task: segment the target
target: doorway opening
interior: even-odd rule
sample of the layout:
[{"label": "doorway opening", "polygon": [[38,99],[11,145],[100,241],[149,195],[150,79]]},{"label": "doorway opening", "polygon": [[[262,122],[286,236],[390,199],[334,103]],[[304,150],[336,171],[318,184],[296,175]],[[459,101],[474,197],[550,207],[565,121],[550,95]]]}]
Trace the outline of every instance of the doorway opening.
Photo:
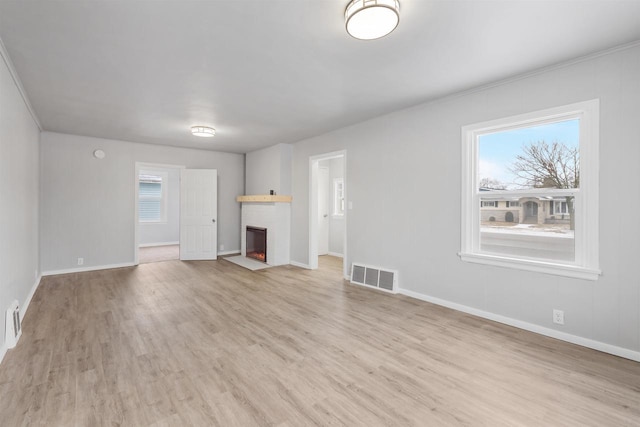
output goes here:
[{"label": "doorway opening", "polygon": [[346,158],[346,150],[310,157],[310,186],[309,190],[310,198],[309,225],[309,267],[313,270],[326,263],[319,263],[319,257],[335,257],[342,265],[343,277],[348,277],[347,250],[347,213]]},{"label": "doorway opening", "polygon": [[174,165],[141,163],[137,162],[135,169],[135,235],[134,260],[136,264],[175,260],[180,258],[180,175],[185,166]]},{"label": "doorway opening", "polygon": [[524,219],[523,223],[528,224],[538,224],[538,203],[533,201],[529,201],[524,204]]}]

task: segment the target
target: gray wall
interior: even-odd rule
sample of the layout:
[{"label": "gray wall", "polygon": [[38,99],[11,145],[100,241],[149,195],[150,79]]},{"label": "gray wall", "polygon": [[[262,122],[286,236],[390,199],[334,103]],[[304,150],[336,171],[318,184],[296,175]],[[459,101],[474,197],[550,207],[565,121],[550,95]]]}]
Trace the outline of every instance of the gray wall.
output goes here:
[{"label": "gray wall", "polygon": [[286,195],[291,195],[291,182],[292,178],[291,174],[292,146],[288,144],[279,144],[274,146],[252,152],[246,154],[246,194],[250,195],[255,194],[269,194],[269,190],[274,190],[277,194]]},{"label": "gray wall", "polygon": [[149,171],[162,171],[168,173],[167,184],[167,221],[163,223],[139,223],[139,245],[151,245],[161,243],[179,242],[179,236],[180,186],[180,169],[176,168],[149,168],[145,167],[144,170]]},{"label": "gray wall", "polygon": [[[41,265],[43,273],[77,268],[77,257],[84,257],[84,267],[126,264],[134,262],[135,188],[135,162],[162,164],[183,165],[189,168],[210,168],[218,170],[218,245],[223,244],[226,250],[240,250],[240,206],[234,198],[243,193],[244,181],[244,155],[142,144],[46,132],[42,132],[41,139]],[[92,156],[93,151],[99,148],[106,152],[106,158],[99,160]]]},{"label": "gray wall", "polygon": [[[633,351],[640,351],[640,291],[637,262],[640,257],[640,224],[635,215],[640,209],[638,185],[640,181],[640,144],[637,127],[640,99],[640,46],[537,73],[490,87],[425,104],[296,143],[294,149],[292,224],[292,261],[308,264],[308,172],[309,156],[346,149],[348,197],[354,208],[348,211],[348,265],[355,261],[399,270],[401,288],[448,302]],[[600,98],[600,265],[604,274],[595,282],[462,262],[457,255],[460,245],[461,126],[591,99]],[[565,310],[565,326],[553,325],[551,313],[554,308]]]},{"label": "gray wall", "polygon": [[38,177],[39,139],[39,129],[32,118],[4,61],[0,55],[0,286],[0,341],[0,360],[4,353],[4,344],[5,312],[11,302],[18,299],[23,311],[39,274],[38,243],[38,205],[39,183]]}]

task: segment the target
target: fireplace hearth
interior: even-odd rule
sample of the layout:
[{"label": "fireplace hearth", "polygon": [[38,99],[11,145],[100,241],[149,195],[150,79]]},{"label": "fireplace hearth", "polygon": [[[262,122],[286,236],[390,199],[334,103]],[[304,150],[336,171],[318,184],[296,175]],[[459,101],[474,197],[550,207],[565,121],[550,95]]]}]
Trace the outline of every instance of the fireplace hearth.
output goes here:
[{"label": "fireplace hearth", "polygon": [[246,228],[246,257],[252,258],[262,262],[267,262],[267,228],[248,226]]}]

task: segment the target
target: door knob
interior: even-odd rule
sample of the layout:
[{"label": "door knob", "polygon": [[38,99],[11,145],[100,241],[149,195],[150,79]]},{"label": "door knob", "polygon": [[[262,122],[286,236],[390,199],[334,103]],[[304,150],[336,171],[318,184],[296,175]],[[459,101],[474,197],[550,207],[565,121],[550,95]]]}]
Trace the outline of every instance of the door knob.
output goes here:
[{"label": "door knob", "polygon": [[323,217],[326,217],[324,218],[328,217],[328,214],[324,214]]},{"label": "door knob", "polygon": [[212,219],[212,222],[214,223],[217,221],[214,219]]}]

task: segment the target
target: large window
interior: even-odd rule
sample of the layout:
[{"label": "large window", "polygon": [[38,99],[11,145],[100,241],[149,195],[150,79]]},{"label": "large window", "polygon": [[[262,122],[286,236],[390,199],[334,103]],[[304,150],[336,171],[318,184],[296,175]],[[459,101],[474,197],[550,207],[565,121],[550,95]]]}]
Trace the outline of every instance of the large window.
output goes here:
[{"label": "large window", "polygon": [[139,175],[139,222],[144,223],[159,223],[166,222],[167,186],[167,180],[168,174],[163,172],[155,172],[141,171]]},{"label": "large window", "polygon": [[598,101],[595,100],[464,127],[462,131],[463,147],[463,189],[461,258],[466,261],[504,266],[595,280],[598,275]]}]

